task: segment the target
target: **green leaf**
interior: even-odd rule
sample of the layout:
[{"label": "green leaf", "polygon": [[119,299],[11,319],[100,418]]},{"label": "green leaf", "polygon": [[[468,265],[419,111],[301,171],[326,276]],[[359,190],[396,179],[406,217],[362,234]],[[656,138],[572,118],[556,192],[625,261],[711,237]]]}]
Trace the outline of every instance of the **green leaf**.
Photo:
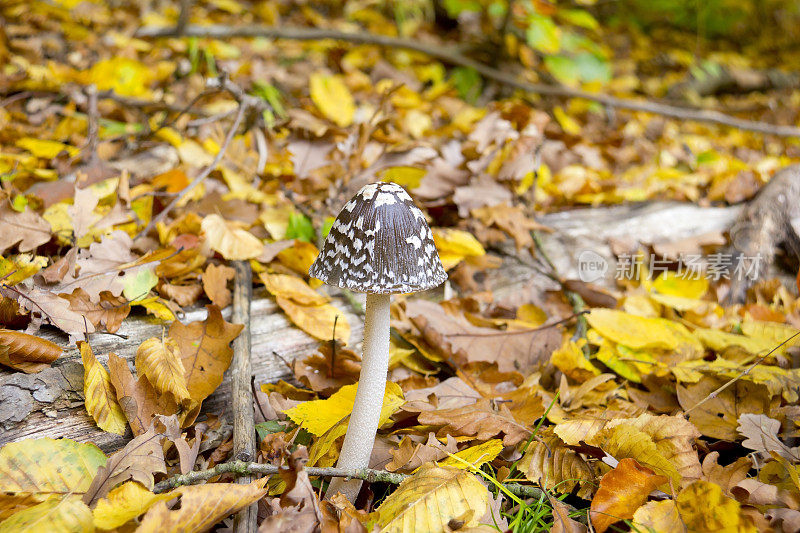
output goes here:
[{"label": "green leaf", "polygon": [[335,221],[335,217],[329,216],[324,220],[323,226],[321,230],[322,236],[323,238],[327,238],[328,235]]},{"label": "green leaf", "polygon": [[315,239],[315,234],[313,226],[311,222],[307,217],[300,213],[290,213],[286,234],[286,239],[295,239],[307,242],[311,242]]},{"label": "green leaf", "polygon": [[267,102],[277,116],[282,117],[286,116],[286,111],[284,103],[284,98],[280,90],[273,85],[264,82],[256,81],[253,86],[253,93]]},{"label": "green leaf", "polygon": [[529,26],[526,32],[526,39],[528,44],[533,48],[545,54],[554,54],[560,51],[560,31],[551,18],[540,15],[532,15],[529,20]]},{"label": "green leaf", "polygon": [[477,0],[444,0],[443,5],[449,16],[456,19],[462,12],[479,12],[482,10],[481,5]]},{"label": "green leaf", "polygon": [[451,78],[451,82],[458,92],[461,98],[470,104],[474,104],[482,92],[483,80],[479,73],[474,69],[466,67],[458,67],[452,70]]},{"label": "green leaf", "polygon": [[588,12],[581,9],[563,9],[558,11],[558,15],[560,19],[569,24],[591,30],[595,30],[599,28],[599,22]]},{"label": "green leaf", "polygon": [[595,81],[600,81],[605,82],[610,80],[611,76],[611,69],[609,63],[603,59],[593,54],[587,53],[580,53],[574,57],[581,80],[586,82]]},{"label": "green leaf", "polygon": [[154,268],[140,268],[134,273],[130,273],[126,274],[123,280],[123,294],[129,301],[133,301],[144,298],[158,282],[158,277],[154,272]]},{"label": "green leaf", "polygon": [[577,85],[580,79],[580,72],[577,64],[572,58],[560,55],[547,56],[544,60],[545,65],[550,73],[560,82],[566,85]]},{"label": "green leaf", "polygon": [[267,435],[286,431],[287,427],[278,420],[269,420],[255,425],[259,440],[262,440],[267,437]]}]

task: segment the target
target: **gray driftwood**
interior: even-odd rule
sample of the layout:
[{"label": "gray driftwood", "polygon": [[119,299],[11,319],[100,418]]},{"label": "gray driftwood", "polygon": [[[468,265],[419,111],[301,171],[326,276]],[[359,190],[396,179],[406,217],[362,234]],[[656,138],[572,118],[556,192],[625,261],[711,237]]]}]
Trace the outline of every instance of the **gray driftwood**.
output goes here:
[{"label": "gray driftwood", "polygon": [[[701,234],[724,230],[732,225],[741,208],[700,208],[690,204],[654,203],[644,205],[576,210],[544,216],[540,221],[554,229],[554,233],[543,235],[544,246],[563,277],[577,277],[576,259],[583,250],[593,250],[606,258],[614,265],[607,239],[636,240],[647,243],[670,242]],[[63,346],[67,352],[49,368],[37,374],[29,375],[0,368],[0,444],[27,438],[64,437],[84,442],[96,442],[106,453],[120,448],[132,435],[120,436],[100,431],[85,411],[82,392],[83,369],[75,346],[66,346],[66,338],[57,332],[43,329],[40,335]],[[319,343],[292,325],[270,297],[258,289],[252,302],[250,328],[252,343],[252,371],[257,384],[290,378],[290,371],[284,362],[315,352]],[[92,334],[90,341],[99,360],[106,365],[106,354],[111,351],[124,358],[132,365],[136,349],[145,338],[162,335],[163,325],[145,316],[132,316],[125,320],[118,333],[126,337],[103,334]],[[490,283],[497,299],[521,294],[523,288],[536,292],[553,287],[552,282],[518,261],[506,260],[502,268],[490,273]],[[222,414],[230,420],[231,380],[227,375],[225,381],[204,403],[202,412]],[[341,310],[351,324],[351,346],[357,346],[362,337],[362,323],[345,299],[334,294],[333,304]],[[192,309],[180,319],[185,322],[203,320],[206,314],[205,309]],[[230,307],[222,312],[230,322]],[[613,278],[613,265],[609,274]]]}]

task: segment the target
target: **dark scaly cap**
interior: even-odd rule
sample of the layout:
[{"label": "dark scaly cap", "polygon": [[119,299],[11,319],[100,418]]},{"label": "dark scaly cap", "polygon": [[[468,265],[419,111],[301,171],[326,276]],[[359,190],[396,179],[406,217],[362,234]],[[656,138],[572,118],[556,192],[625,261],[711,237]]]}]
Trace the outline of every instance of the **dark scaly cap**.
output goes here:
[{"label": "dark scaly cap", "polygon": [[403,188],[395,183],[381,182],[364,186],[341,210],[335,221],[319,255],[309,270],[309,275],[329,284],[358,292],[387,294],[419,292],[433,288],[443,283],[447,278],[434,244],[431,231],[422,212]]}]

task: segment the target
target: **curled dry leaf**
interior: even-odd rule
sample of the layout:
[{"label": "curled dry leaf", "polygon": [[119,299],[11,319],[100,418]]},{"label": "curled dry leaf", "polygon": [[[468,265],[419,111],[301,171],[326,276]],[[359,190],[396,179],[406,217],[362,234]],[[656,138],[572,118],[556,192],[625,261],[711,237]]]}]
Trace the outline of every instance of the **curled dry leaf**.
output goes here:
[{"label": "curled dry leaf", "polygon": [[87,411],[92,417],[100,428],[106,431],[123,435],[127,428],[127,421],[124,413],[117,400],[116,394],[108,373],[97,360],[88,342],[80,342],[79,347],[84,368],[84,386],[85,406]]},{"label": "curled dry leaf", "polygon": [[86,492],[99,468],[105,464],[107,459],[101,450],[93,444],[79,443],[69,439],[58,439],[45,438],[25,440],[7,444],[0,449],[0,521],[16,512],[32,506],[61,494],[82,494]]},{"label": "curled dry leaf", "polygon": [[261,478],[249,484],[217,483],[179,487],[173,491],[173,497],[179,497],[178,505],[171,509],[165,501],[158,502],[147,511],[137,531],[139,533],[158,533],[166,531],[205,531],[224,518],[257,501],[265,495],[267,491],[264,486],[268,478]]},{"label": "curled dry leaf", "polygon": [[157,288],[160,294],[173,301],[182,307],[187,307],[193,305],[197,300],[203,291],[201,285],[197,283],[182,284],[160,283]]},{"label": "curled dry leaf", "polygon": [[715,451],[707,454],[704,458],[702,464],[703,480],[719,485],[727,496],[731,496],[730,490],[747,477],[749,471],[753,466],[752,460],[748,457],[740,457],[734,463],[724,466],[719,465],[717,461],[720,454]]},{"label": "curled dry leaf", "polygon": [[47,340],[13,330],[0,329],[0,364],[28,373],[38,372],[46,368],[61,355],[62,349],[57,345]]},{"label": "curled dry leaf", "polygon": [[202,285],[205,293],[212,303],[222,309],[226,308],[232,301],[231,292],[227,287],[227,283],[233,279],[236,271],[232,268],[224,265],[219,265],[209,264],[202,276]]},{"label": "curled dry leaf", "polygon": [[205,234],[208,245],[215,251],[219,253],[227,260],[244,260],[256,258],[262,253],[263,245],[261,241],[252,234],[233,223],[228,222],[219,215],[212,214],[205,217],[202,222],[202,228]]},{"label": "curled dry leaf", "polygon": [[781,428],[780,422],[763,414],[743,414],[739,417],[737,431],[746,438],[741,444],[746,448],[762,453],[769,454],[773,452],[790,461],[800,461],[800,447],[790,447],[783,443],[778,434]]},{"label": "curled dry leaf", "polygon": [[649,494],[659,486],[667,481],[666,477],[657,475],[650,469],[642,466],[634,459],[627,458],[621,460],[615,468],[603,476],[591,504],[590,516],[597,533],[603,533],[614,523],[632,518],[635,511],[645,503]]},{"label": "curled dry leaf", "polygon": [[582,498],[589,499],[594,489],[595,474],[593,469],[578,453],[567,447],[561,439],[554,435],[540,434],[540,438],[530,441],[518,466],[519,470],[525,474],[526,478],[548,490],[555,490],[561,493],[571,493],[576,486],[581,485],[577,495]]},{"label": "curled dry leaf", "polygon": [[137,348],[136,361],[137,372],[141,376],[146,376],[149,382],[162,394],[171,393],[179,402],[191,398],[186,383],[186,371],[182,363],[178,344],[174,339],[168,338],[162,340],[154,337],[146,340]]},{"label": "curled dry leaf", "polygon": [[432,463],[448,457],[448,454],[454,454],[458,451],[456,439],[448,435],[444,445],[436,438],[434,433],[429,433],[427,443],[416,443],[408,436],[404,437],[398,445],[397,449],[391,450],[392,460],[384,466],[390,472],[410,473],[416,470],[424,464]]},{"label": "curled dry leaf", "polygon": [[418,530],[437,532],[448,531],[447,525],[452,520],[464,521],[463,527],[474,527],[486,512],[489,494],[485,486],[471,473],[461,469],[440,467],[432,464],[425,464],[416,473],[402,482],[395,491],[386,498],[377,509],[377,525],[385,532],[400,532]]},{"label": "curled dry leaf", "polygon": [[504,445],[509,446],[519,443],[530,435],[531,431],[524,425],[516,421],[507,407],[502,404],[495,408],[490,400],[481,400],[474,404],[459,408],[430,411],[425,411],[419,414],[418,419],[420,423],[439,427],[436,435],[443,438],[447,435],[472,437],[481,440],[486,440],[490,438],[502,435]]},{"label": "curled dry leaf", "polygon": [[170,415],[177,412],[178,407],[172,395],[159,394],[144,375],[136,379],[131,372],[126,361],[112,353],[108,355],[109,376],[114,388],[119,404],[126,416],[134,435],[140,435],[146,432],[156,414]]}]

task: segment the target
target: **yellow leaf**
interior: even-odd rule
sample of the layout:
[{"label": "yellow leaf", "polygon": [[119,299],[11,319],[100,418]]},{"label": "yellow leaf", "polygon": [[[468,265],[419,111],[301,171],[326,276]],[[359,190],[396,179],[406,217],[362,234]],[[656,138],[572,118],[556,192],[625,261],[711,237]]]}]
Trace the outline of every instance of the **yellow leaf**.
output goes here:
[{"label": "yellow leaf", "polygon": [[201,485],[179,487],[173,491],[173,496],[181,495],[180,507],[170,510],[165,501],[158,502],[147,511],[136,533],[160,533],[168,531],[206,531],[222,519],[257,501],[268,492],[263,488],[268,478],[262,478],[247,484],[223,483],[209,483]]},{"label": "yellow leaf", "polygon": [[34,275],[47,265],[49,258],[42,256],[34,256],[31,254],[19,254],[7,258],[0,256],[0,279],[4,285],[12,286]]},{"label": "yellow leaf", "polygon": [[274,296],[287,298],[300,305],[309,306],[323,305],[327,303],[329,299],[313,290],[307,283],[298,277],[284,274],[272,274],[264,272],[258,275],[267,290]]},{"label": "yellow leaf", "polygon": [[724,495],[721,486],[705,481],[699,480],[687,487],[679,493],[675,501],[682,520],[689,531],[696,532],[719,533],[754,533],[758,530],[748,517],[742,513],[740,503]]},{"label": "yellow leaf", "polygon": [[295,325],[310,335],[320,340],[329,340],[334,337],[334,323],[335,325],[335,338],[346,344],[350,339],[350,327],[345,315],[342,311],[330,304],[316,305],[300,305],[288,298],[277,296],[276,302]]},{"label": "yellow leaf", "polygon": [[353,98],[342,77],[326,75],[321,73],[313,73],[310,78],[310,95],[317,108],[328,118],[341,127],[347,127],[352,123],[355,112],[355,104]]},{"label": "yellow leaf", "polygon": [[653,533],[682,533],[686,531],[686,526],[682,521],[675,502],[671,500],[665,500],[663,501],[652,501],[640,507],[633,515],[634,531],[649,531]]},{"label": "yellow leaf", "polygon": [[694,334],[705,346],[719,352],[731,347],[736,346],[740,347],[752,354],[757,354],[766,353],[777,345],[766,339],[752,338],[744,335],[740,335],[726,332],[716,329],[696,328]]},{"label": "yellow leaf", "polygon": [[488,502],[488,490],[474,475],[464,470],[425,464],[414,474],[402,482],[394,492],[387,497],[377,509],[377,524],[382,532],[425,531],[431,533],[445,532],[453,530],[448,526],[452,520],[463,521],[463,528],[476,527],[480,518],[485,514]]},{"label": "yellow leaf", "polygon": [[295,208],[290,204],[279,207],[267,208],[263,210],[259,217],[265,228],[270,234],[273,239],[280,240],[285,238],[291,214],[295,213]]},{"label": "yellow leaf", "polygon": [[450,269],[467,257],[473,257],[482,256],[486,253],[483,247],[477,239],[471,234],[465,231],[447,228],[433,228],[433,238],[443,265],[446,270]]},{"label": "yellow leaf", "polygon": [[84,384],[85,406],[88,412],[96,422],[98,426],[105,431],[123,435],[127,428],[127,420],[117,400],[116,394],[107,371],[97,360],[88,342],[80,342],[79,346],[84,368]]},{"label": "yellow leaf", "polygon": [[555,117],[564,132],[570,135],[580,135],[581,129],[580,125],[564,111],[562,107],[556,106],[553,111]]},{"label": "yellow leaf", "polygon": [[[290,419],[314,435],[321,436],[351,414],[353,407],[358,383],[342,387],[328,399],[322,400],[314,400],[302,403],[284,412]],[[392,382],[387,382],[384,396],[379,425],[385,424],[389,418],[405,401],[400,386]]]},{"label": "yellow leaf", "polygon": [[690,299],[699,299],[707,292],[709,283],[705,277],[697,277],[697,279],[671,271],[667,271],[660,274],[656,280],[652,283],[652,288],[660,294]]},{"label": "yellow leaf", "polygon": [[70,244],[73,232],[72,219],[68,211],[69,205],[63,202],[59,202],[47,208],[41,216],[50,224],[52,233],[56,236],[61,243],[65,245]]},{"label": "yellow leaf", "polygon": [[174,498],[175,494],[171,492],[159,494],[154,494],[137,481],[129,481],[113,489],[102,499],[98,501],[93,511],[94,524],[98,529],[111,530],[121,526],[144,513],[157,502]]},{"label": "yellow leaf", "polygon": [[[765,353],[771,350],[800,332],[799,330],[791,326],[774,322],[748,320],[741,323],[742,332],[749,337],[762,342],[769,347]],[[800,335],[799,335],[776,350],[776,353],[783,353],[788,347],[800,345]]]},{"label": "yellow leaf", "polygon": [[110,59],[100,61],[85,73],[86,83],[94,83],[99,90],[112,90],[121,96],[148,96],[150,92],[148,88],[151,82],[155,80],[156,76],[152,68],[132,59],[121,56],[116,56]]},{"label": "yellow leaf", "polygon": [[210,154],[198,143],[191,139],[185,139],[177,148],[178,154],[181,160],[184,164],[196,167],[204,167],[210,165],[213,161],[215,157]]},{"label": "yellow leaf", "polygon": [[30,137],[24,137],[17,140],[15,145],[28,151],[37,157],[46,158],[50,159],[55,157],[63,151],[66,151],[70,157],[76,157],[80,151],[78,148],[60,142]]},{"label": "yellow leaf", "polygon": [[303,276],[307,276],[310,268],[312,264],[320,252],[315,245],[306,241],[295,240],[293,246],[280,251],[276,256],[279,262],[285,266],[297,272]]},{"label": "yellow leaf", "polygon": [[0,520],[15,512],[47,500],[54,495],[71,493],[82,494],[87,490],[99,467],[106,463],[106,457],[100,449],[93,444],[82,444],[69,439],[43,439],[29,439],[7,444],[0,451]]},{"label": "yellow leaf", "polygon": [[181,360],[180,350],[176,341],[172,338],[160,339],[153,337],[142,342],[137,350],[136,359],[136,368],[139,375],[145,375],[156,390],[163,394],[170,393],[179,401],[190,399],[185,376],[186,372]]},{"label": "yellow leaf", "polygon": [[17,513],[0,524],[0,533],[38,533],[44,531],[63,533],[93,533],[95,528],[92,519],[92,512],[86,504],[82,502],[79,496],[71,495],[61,499],[55,498],[49,501],[44,502]]},{"label": "yellow leaf", "polygon": [[583,352],[577,343],[573,341],[567,341],[560,348],[552,353],[551,358],[551,363],[564,373],[568,377],[578,382],[584,382],[592,377],[601,374],[600,370],[593,366],[590,361],[586,358]]},{"label": "yellow leaf", "polygon": [[201,225],[206,237],[208,245],[228,260],[241,260],[252,259],[259,256],[264,248],[261,241],[249,232],[225,221],[222,217],[216,214],[205,216]]},{"label": "yellow leaf", "polygon": [[695,383],[702,379],[705,373],[713,374],[723,378],[731,379],[735,378],[766,386],[771,395],[781,395],[789,404],[797,402],[798,398],[797,384],[800,380],[800,369],[785,369],[774,366],[760,365],[755,366],[748,373],[741,375],[745,368],[738,363],[721,358],[717,358],[712,362],[702,360],[690,361],[684,361],[669,368],[679,382]]},{"label": "yellow leaf", "polygon": [[414,189],[420,186],[422,179],[426,174],[428,170],[419,168],[406,166],[389,167],[377,174],[383,181],[394,182],[408,189]]},{"label": "yellow leaf", "polygon": [[443,467],[451,467],[463,469],[468,468],[480,468],[480,466],[495,459],[504,448],[503,443],[501,439],[490,439],[480,444],[464,449],[441,461],[438,464]]},{"label": "yellow leaf", "polygon": [[156,297],[152,297],[145,299],[131,302],[131,305],[143,307],[149,313],[161,320],[170,322],[176,320],[176,317],[170,308],[166,306],[162,299]]},{"label": "yellow leaf", "polygon": [[615,310],[600,308],[594,308],[586,317],[589,324],[603,336],[615,342],[634,349],[657,348],[678,351],[688,359],[697,357],[703,353],[703,346],[683,325],[666,319],[637,316]]}]

